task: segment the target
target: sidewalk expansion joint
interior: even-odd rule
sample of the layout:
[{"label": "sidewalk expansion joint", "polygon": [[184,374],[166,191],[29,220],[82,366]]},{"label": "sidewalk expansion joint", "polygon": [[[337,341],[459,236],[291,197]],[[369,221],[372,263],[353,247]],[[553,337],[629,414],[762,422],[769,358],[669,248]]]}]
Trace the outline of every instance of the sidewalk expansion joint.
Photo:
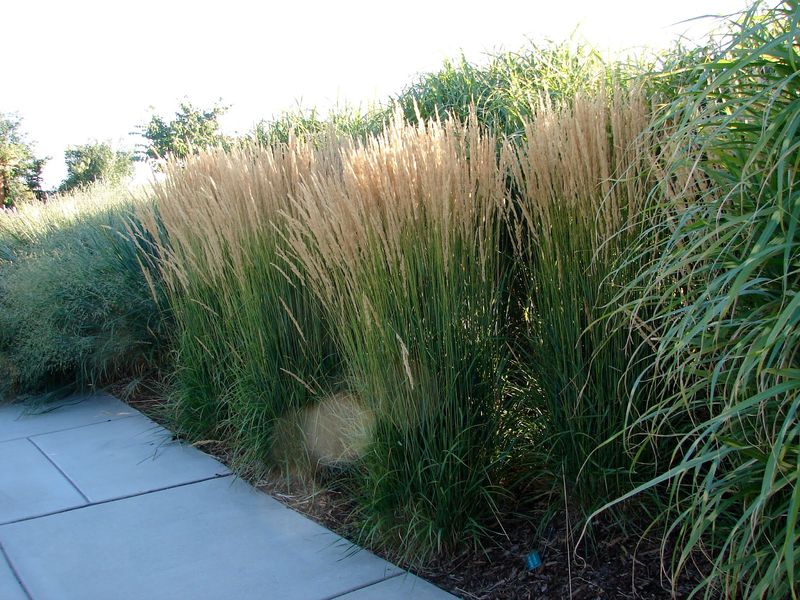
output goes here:
[{"label": "sidewalk expansion joint", "polygon": [[135,413],[117,417],[109,417],[109,418],[91,423],[84,424],[41,432],[30,435],[25,435],[14,438],[1,440],[0,443],[16,441],[49,435],[55,433],[83,428],[91,426],[125,419],[137,416]]},{"label": "sidewalk expansion joint", "polygon": [[219,474],[200,479],[146,491],[94,502],[89,502],[87,499],[87,504],[33,516],[26,517],[6,522],[0,524],[0,531],[5,526],[71,512],[97,506],[116,502],[169,490],[188,486],[212,480],[234,476],[233,472],[224,474]]},{"label": "sidewalk expansion joint", "polygon": [[51,458],[32,438],[28,438],[28,440],[40,453],[70,484],[81,496],[87,504],[91,502],[89,499],[77,485]]},{"label": "sidewalk expansion joint", "polygon": [[390,575],[352,588],[336,594],[332,596],[326,596],[320,600],[334,600],[363,589],[365,589],[383,582],[394,578],[408,575],[408,572],[401,572],[393,575]]},{"label": "sidewalk expansion joint", "polygon": [[34,600],[30,592],[27,588],[7,553],[3,547],[2,543],[0,541],[0,561],[5,560],[14,577],[25,595],[31,600]]}]

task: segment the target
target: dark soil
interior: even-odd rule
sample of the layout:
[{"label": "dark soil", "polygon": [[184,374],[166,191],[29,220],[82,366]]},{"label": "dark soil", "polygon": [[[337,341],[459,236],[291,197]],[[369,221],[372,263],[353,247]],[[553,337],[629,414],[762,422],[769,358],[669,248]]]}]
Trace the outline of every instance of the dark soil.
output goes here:
[{"label": "dark soil", "polygon": [[[549,536],[539,536],[530,521],[520,519],[503,523],[507,536],[495,538],[496,546],[485,549],[483,553],[466,552],[418,571],[420,575],[463,598],[478,599],[553,599],[560,598],[591,599],[613,599],[617,598],[651,600],[686,596],[694,586],[692,582],[680,582],[673,596],[669,582],[661,573],[661,551],[658,544],[643,542],[639,539],[620,536],[604,538],[600,541],[595,540],[592,555],[583,557],[573,552],[572,544],[567,544],[566,526],[549,528]],[[524,559],[532,549],[537,549],[542,557],[543,565],[536,570],[527,570]],[[564,513],[555,515],[556,522],[564,517]]]}]

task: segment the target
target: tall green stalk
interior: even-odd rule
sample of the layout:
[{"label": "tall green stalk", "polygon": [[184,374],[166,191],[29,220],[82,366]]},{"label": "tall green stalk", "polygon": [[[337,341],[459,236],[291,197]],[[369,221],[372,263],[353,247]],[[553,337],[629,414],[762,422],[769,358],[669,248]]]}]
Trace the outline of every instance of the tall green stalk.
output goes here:
[{"label": "tall green stalk", "polygon": [[610,321],[606,315],[609,303],[619,288],[634,276],[635,265],[623,271],[615,271],[619,257],[635,235],[638,212],[646,193],[648,172],[648,141],[643,134],[649,121],[649,106],[642,94],[615,89],[611,94],[602,89],[592,97],[581,96],[553,105],[546,101],[531,110],[536,114],[525,126],[525,141],[513,150],[512,171],[517,197],[512,225],[520,282],[518,294],[524,311],[519,346],[529,402],[541,415],[535,440],[539,461],[560,490],[564,480],[570,501],[586,510],[630,487],[635,478],[621,432],[630,415],[625,403],[630,387],[642,367],[628,368],[629,360],[643,344],[641,336],[631,336],[617,326],[628,321],[619,315]]}]

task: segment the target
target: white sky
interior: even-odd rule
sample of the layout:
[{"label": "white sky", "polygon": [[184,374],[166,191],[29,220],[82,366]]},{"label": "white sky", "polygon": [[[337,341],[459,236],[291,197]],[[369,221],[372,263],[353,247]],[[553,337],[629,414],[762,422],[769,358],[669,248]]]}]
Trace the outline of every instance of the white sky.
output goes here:
[{"label": "white sky", "polygon": [[38,153],[52,157],[45,171],[46,186],[53,187],[64,178],[63,150],[67,145],[102,139],[130,149],[138,140],[128,134],[149,119],[150,107],[169,117],[184,96],[204,107],[221,98],[233,107],[222,121],[227,132],[248,130],[259,120],[298,105],[326,109],[338,102],[367,103],[400,91],[418,73],[437,69],[445,58],[457,56],[462,48],[469,60],[481,61],[487,51],[520,48],[527,38],[565,40],[578,25],[582,37],[601,48],[663,47],[682,32],[697,39],[711,23],[674,24],[703,14],[728,14],[744,7],[748,0],[481,0],[324,1],[282,2],[139,0],[0,0],[0,33],[7,56],[0,79],[0,112],[17,112]]}]

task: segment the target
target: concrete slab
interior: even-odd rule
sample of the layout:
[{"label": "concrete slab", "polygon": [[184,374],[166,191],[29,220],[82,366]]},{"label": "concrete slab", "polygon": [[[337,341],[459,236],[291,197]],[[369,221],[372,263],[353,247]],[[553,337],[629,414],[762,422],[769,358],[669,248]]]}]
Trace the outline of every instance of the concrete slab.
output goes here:
[{"label": "concrete slab", "polygon": [[123,600],[191,598],[195,600],[230,598],[241,600],[270,598],[311,600],[334,597],[401,573],[400,569],[365,551],[354,553],[351,544],[242,482],[228,477],[179,487],[22,522],[0,526],[0,542],[35,600]]},{"label": "concrete slab", "polygon": [[229,474],[228,468],[193,447],[171,442],[171,433],[140,414],[135,416],[34,437],[33,441],[93,503],[124,497]]},{"label": "concrete slab", "polygon": [[39,407],[33,407],[22,404],[0,406],[0,442],[37,435],[130,416],[139,413],[115,398],[101,394],[94,395],[77,395]]},{"label": "concrete slab", "polygon": [[30,600],[22,588],[7,562],[1,550],[0,552],[0,597],[4,600]]},{"label": "concrete slab", "polygon": [[412,575],[401,575],[344,595],[337,598],[337,600],[456,600],[456,597],[444,591],[430,583]]},{"label": "concrete slab", "polygon": [[28,439],[0,443],[0,524],[20,519],[32,517],[84,505],[86,501],[70,483]]}]

